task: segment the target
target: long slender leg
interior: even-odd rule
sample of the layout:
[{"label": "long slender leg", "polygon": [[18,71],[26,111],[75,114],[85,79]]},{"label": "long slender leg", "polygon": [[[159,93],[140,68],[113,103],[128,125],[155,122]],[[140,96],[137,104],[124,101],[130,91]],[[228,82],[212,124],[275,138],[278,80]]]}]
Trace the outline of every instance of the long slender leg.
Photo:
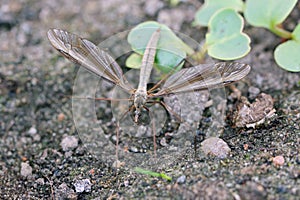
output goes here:
[{"label": "long slender leg", "polygon": [[157,146],[156,141],[156,133],[155,120],[154,116],[153,116],[151,111],[145,106],[142,107],[147,110],[149,113],[150,117],[152,120],[152,126],[153,142],[154,154],[155,158],[157,158],[156,153]]},{"label": "long slender leg", "polygon": [[119,120],[120,122],[128,113],[129,112],[134,109],[134,105],[132,105],[121,117]]},{"label": "long slender leg", "polygon": [[[148,101],[148,103],[154,103],[152,104],[157,103],[159,104],[165,108],[167,112],[171,113],[179,122],[179,123],[183,123],[185,121],[179,116],[177,116],[179,115],[175,113],[165,102],[161,101],[157,101],[153,100],[154,101]],[[192,129],[191,125],[187,123],[185,123],[185,125]]]},{"label": "long slender leg", "polygon": [[178,118],[177,119],[181,124],[183,121],[180,116],[179,116],[166,104],[162,101],[149,101],[149,103],[154,103],[152,104],[156,103],[160,104],[162,106],[170,113],[176,117],[174,118]]},{"label": "long slender leg", "polygon": [[116,162],[118,163],[119,162],[118,157],[118,151],[119,137],[119,130],[120,126],[119,121],[118,119],[116,125],[117,125],[116,130]]},{"label": "long slender leg", "polygon": [[116,127],[117,125],[116,130],[116,162],[119,162],[118,157],[118,150],[119,138],[120,122],[128,113],[130,111],[135,107],[133,106],[131,106],[129,110],[128,110],[123,114],[119,120],[117,118]]},{"label": "long slender leg", "polygon": [[156,149],[157,149],[156,138],[156,130],[155,123],[155,119],[153,118],[152,126],[153,138],[154,150],[154,154],[155,158],[157,158]]}]

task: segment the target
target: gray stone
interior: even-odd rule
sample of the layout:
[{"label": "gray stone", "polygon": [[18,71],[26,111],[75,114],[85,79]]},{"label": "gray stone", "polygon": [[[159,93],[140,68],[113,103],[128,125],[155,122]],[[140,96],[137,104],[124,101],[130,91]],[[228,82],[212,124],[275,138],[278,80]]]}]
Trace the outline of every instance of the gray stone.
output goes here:
[{"label": "gray stone", "polygon": [[25,177],[29,177],[32,176],[32,168],[28,163],[22,162],[21,165],[21,172],[20,170],[21,176]]},{"label": "gray stone", "polygon": [[202,145],[201,147],[205,154],[208,155],[212,155],[222,159],[226,158],[230,151],[231,151],[229,147],[226,142],[219,138],[215,137],[211,137],[206,139],[200,144]]},{"label": "gray stone", "polygon": [[74,136],[68,136],[64,138],[61,142],[61,146],[64,152],[65,151],[69,151],[75,149],[78,145],[78,139]]},{"label": "gray stone", "polygon": [[185,183],[186,179],[186,177],[187,176],[183,175],[179,177],[178,177],[176,181],[177,183],[181,184]]},{"label": "gray stone", "polygon": [[88,192],[92,191],[91,190],[91,183],[89,179],[83,179],[81,180],[76,180],[74,184],[73,182],[73,184],[77,193]]}]

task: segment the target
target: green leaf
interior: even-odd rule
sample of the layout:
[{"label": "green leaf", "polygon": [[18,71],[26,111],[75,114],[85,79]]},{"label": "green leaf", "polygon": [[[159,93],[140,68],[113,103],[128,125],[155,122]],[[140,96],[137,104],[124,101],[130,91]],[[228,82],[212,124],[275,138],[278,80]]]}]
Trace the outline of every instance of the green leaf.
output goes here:
[{"label": "green leaf", "polygon": [[156,177],[160,177],[168,181],[171,181],[172,179],[172,178],[163,173],[159,173],[148,170],[142,169],[143,168],[136,167],[134,170],[139,173],[148,175]]},{"label": "green leaf", "polygon": [[287,17],[297,2],[297,0],[247,0],[246,2],[246,6],[244,14],[246,19],[251,25],[271,29],[275,26],[282,23]]},{"label": "green leaf", "polygon": [[139,69],[141,65],[142,61],[142,56],[136,53],[132,53],[127,59],[125,64],[126,64],[127,67],[134,69]]},{"label": "green leaf", "polygon": [[[157,45],[157,49],[155,61],[155,65],[161,72],[167,73],[175,67],[178,67],[178,65],[186,56],[194,53],[194,51],[179,38],[166,26],[153,21],[149,21],[138,25],[138,26],[131,30],[129,34],[127,39],[133,50],[135,52],[140,55],[143,55],[148,42],[150,38],[154,31],[156,31],[159,27],[161,30],[160,37]],[[129,63],[130,65],[134,63]]]},{"label": "green leaf", "polygon": [[198,10],[195,16],[195,20],[193,23],[194,25],[207,26],[208,26],[208,23],[211,17],[218,11],[225,8],[231,8],[239,12],[243,10],[244,4],[242,0],[205,0],[205,2],[203,6]]},{"label": "green leaf", "polygon": [[274,56],[277,64],[284,69],[288,71],[295,72],[300,72],[300,59],[299,55],[300,49],[300,43],[292,40],[290,40],[280,45],[275,49]]},{"label": "green leaf", "polygon": [[160,177],[168,181],[171,181],[173,179],[171,177],[163,173],[160,173]]},{"label": "green leaf", "polygon": [[300,42],[300,24],[298,24],[294,30],[292,34],[292,39],[296,41]]},{"label": "green leaf", "polygon": [[184,52],[181,50],[174,47],[174,48],[172,51],[168,50],[160,49],[157,51],[156,60],[155,65],[154,63],[155,68],[166,74],[172,71],[177,71],[181,69],[184,63],[180,58],[185,58],[186,56],[185,52]]},{"label": "green leaf", "polygon": [[240,58],[246,55],[250,50],[250,38],[246,34],[242,32],[243,26],[243,20],[241,16],[235,11],[231,9],[223,9],[214,14],[210,20],[208,25],[209,29],[209,33],[206,34],[206,43],[209,55],[215,58],[225,60],[231,60]]},{"label": "green leaf", "polygon": [[300,58],[299,54],[300,50],[300,24],[298,24],[292,34],[292,39],[294,39],[283,43],[276,48],[274,54],[275,60],[278,65],[282,68],[288,71],[295,72],[300,72]]},{"label": "green leaf", "polygon": [[[158,50],[159,54],[158,52],[156,57],[157,62],[154,65],[155,68],[166,74],[167,73],[171,71],[177,71],[183,67],[184,62],[183,62],[177,66],[173,66],[173,63],[177,62],[177,60],[172,60],[172,58],[176,59],[177,58],[173,56],[176,51],[176,49],[174,49],[173,52],[170,52],[162,50]],[[127,67],[134,69],[138,69],[141,67],[142,61],[142,56],[136,53],[132,53],[127,59],[125,64],[126,64]],[[184,54],[180,54],[182,53],[179,49],[177,53],[177,54],[182,56],[183,57],[186,55]],[[166,59],[164,58],[168,57],[171,59]],[[168,67],[171,66],[173,67]]]},{"label": "green leaf", "polygon": [[169,4],[173,7],[177,6],[180,2],[180,0],[169,0]]}]

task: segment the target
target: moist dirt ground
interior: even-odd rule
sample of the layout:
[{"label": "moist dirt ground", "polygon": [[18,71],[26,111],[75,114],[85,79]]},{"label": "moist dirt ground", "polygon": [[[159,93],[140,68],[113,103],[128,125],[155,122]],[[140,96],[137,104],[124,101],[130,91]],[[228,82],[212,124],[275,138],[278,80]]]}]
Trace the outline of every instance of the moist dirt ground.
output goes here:
[{"label": "moist dirt ground", "polygon": [[[222,159],[197,151],[196,155],[192,144],[186,143],[188,148],[171,162],[166,158],[166,164],[162,164],[156,169],[173,179],[169,180],[136,172],[129,166],[125,165],[117,169],[110,163],[105,162],[86,148],[77,131],[73,121],[71,95],[78,67],[59,55],[49,43],[46,34],[49,28],[60,28],[77,34],[97,44],[112,35],[127,30],[144,21],[155,20],[198,41],[203,40],[207,29],[191,26],[195,13],[203,2],[193,0],[181,1],[176,6],[172,6],[169,1],[152,0],[146,1],[98,0],[86,1],[74,0],[70,1],[34,0],[1,0],[0,9],[0,166],[0,199],[300,199],[300,159],[299,155],[300,133],[300,74],[287,72],[279,68],[274,61],[273,49],[283,41],[265,29],[252,27],[246,23],[244,31],[252,37],[251,52],[239,61],[251,65],[252,69],[249,75],[241,81],[226,89],[227,98],[225,123],[221,137],[231,149],[226,158]],[[275,115],[256,128],[235,128],[231,115],[237,109],[236,90],[252,102],[261,92],[270,95],[274,101]],[[299,2],[283,26],[291,31],[300,21]],[[205,110],[200,127],[203,137],[207,137],[205,129],[211,122]],[[112,121],[99,124],[104,130],[113,132]],[[109,113],[109,107],[101,107],[104,113]]]}]

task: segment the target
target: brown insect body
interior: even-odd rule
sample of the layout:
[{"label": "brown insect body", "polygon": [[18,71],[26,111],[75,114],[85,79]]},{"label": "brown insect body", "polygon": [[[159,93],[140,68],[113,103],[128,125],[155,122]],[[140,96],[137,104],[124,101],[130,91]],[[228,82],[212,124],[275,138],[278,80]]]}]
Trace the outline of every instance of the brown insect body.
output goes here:
[{"label": "brown insect body", "polygon": [[134,121],[137,125],[141,114],[141,109],[145,108],[147,111],[147,107],[145,105],[148,99],[147,86],[148,81],[149,81],[154,62],[156,51],[157,45],[159,38],[160,33],[160,29],[157,29],[152,35],[146,47],[142,61],[142,63],[140,71],[140,78],[138,87],[136,91],[135,91],[133,103],[134,102],[135,113],[134,120]]}]

